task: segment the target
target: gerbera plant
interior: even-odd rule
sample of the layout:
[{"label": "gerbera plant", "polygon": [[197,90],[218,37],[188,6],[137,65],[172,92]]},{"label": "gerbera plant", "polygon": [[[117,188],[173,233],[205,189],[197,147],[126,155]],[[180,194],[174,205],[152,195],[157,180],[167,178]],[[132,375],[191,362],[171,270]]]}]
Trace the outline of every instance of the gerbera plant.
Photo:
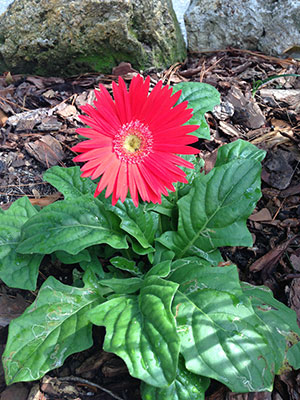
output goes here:
[{"label": "gerbera plant", "polygon": [[187,100],[175,106],[180,96],[180,90],[172,96],[172,89],[167,86],[163,87],[161,80],[149,94],[150,76],[144,81],[141,75],[133,78],[128,92],[122,77],[119,81],[119,86],[113,81],[114,102],[104,86],[100,84],[100,91],[95,91],[96,99],[94,109],[90,104],[81,108],[88,116],[81,115],[81,120],[91,127],[78,129],[78,133],[90,139],[76,145],[72,150],[83,153],[73,161],[88,161],[82,168],[82,177],[90,177],[94,179],[102,175],[95,192],[95,197],[106,188],[105,198],[112,194],[112,205],[116,204],[119,198],[123,203],[126,198],[129,189],[134,204],[138,207],[138,193],[145,202],[161,203],[161,194],[168,195],[167,189],[175,191],[173,182],[181,182],[188,183],[183,170],[176,166],[180,165],[191,169],[194,165],[175,154],[194,154],[200,152],[188,145],[197,141],[197,137],[188,134],[200,127],[196,125],[182,125],[191,119],[193,110],[187,108]]},{"label": "gerbera plant", "polygon": [[196,139],[209,138],[209,130],[204,114],[220,102],[218,93],[211,85],[185,82],[170,87],[159,82],[150,92],[150,78],[133,77],[128,91],[123,80],[113,84],[113,98],[103,86],[95,91],[95,104],[83,106],[82,121],[88,126],[78,129],[78,133],[89,139],[78,143],[73,150],[79,154],[73,159],[81,165],[69,168],[53,167],[46,172],[44,178],[62,193],[65,198],[39,210],[25,197],[14,202],[8,210],[0,213],[0,277],[8,286],[36,290],[38,269],[45,253],[76,270],[73,285],[66,285],[50,275],[40,287],[36,299],[20,317],[11,322],[3,363],[7,383],[36,380],[49,371],[61,366],[69,355],[92,346],[92,325],[105,326],[106,332],[103,348],[108,352],[113,352],[124,360],[131,375],[141,380],[141,397],[145,400],[203,400],[210,377],[221,382],[236,392],[271,391],[275,375],[286,368],[300,368],[299,330],[294,311],[277,301],[267,287],[255,287],[239,280],[237,267],[221,257],[219,246],[252,246],[252,238],[245,223],[261,195],[260,184],[261,163],[265,153],[249,143],[239,140],[220,147],[214,168],[206,175],[203,171],[203,162],[195,146]]}]

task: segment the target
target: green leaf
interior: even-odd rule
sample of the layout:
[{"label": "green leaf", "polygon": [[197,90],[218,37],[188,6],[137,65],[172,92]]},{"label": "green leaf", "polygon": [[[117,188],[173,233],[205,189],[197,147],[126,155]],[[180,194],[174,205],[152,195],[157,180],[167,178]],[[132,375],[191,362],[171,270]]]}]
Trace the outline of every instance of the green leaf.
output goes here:
[{"label": "green leaf", "polygon": [[260,162],[265,158],[266,152],[258,148],[252,144],[243,140],[239,139],[231,143],[221,146],[218,150],[217,158],[216,160],[215,167],[218,167],[232,161],[239,159],[249,159],[254,160]]},{"label": "green leaf", "polygon": [[118,256],[117,256],[110,259],[110,263],[117,268],[129,272],[133,275],[137,276],[141,276],[143,274],[142,273],[138,267],[136,265],[135,261],[126,259],[126,258]]},{"label": "green leaf", "polygon": [[[274,298],[271,290],[264,286],[256,287],[246,283],[241,283],[244,293],[251,301],[254,311],[261,321],[260,325],[268,337],[269,344],[273,342],[273,347],[278,349],[276,357],[275,373],[278,373],[284,361],[285,353],[289,342],[300,336],[300,330],[297,323],[297,317],[296,312]],[[293,350],[289,354],[288,359],[292,357],[291,355]]]},{"label": "green leaf", "polygon": [[[209,288],[218,291],[223,291],[237,295],[242,296],[243,294],[235,265],[231,265],[224,267],[214,267],[212,268],[206,260],[194,258],[181,259],[174,261],[171,266],[171,272],[168,278],[168,280],[182,284],[188,280],[190,287],[193,282],[195,283],[195,291],[197,288],[196,283],[203,289],[208,288],[204,280],[209,279]],[[191,276],[194,273],[195,280],[189,281]],[[183,276],[185,269],[187,272],[187,279]],[[227,285],[223,285],[225,281]],[[201,283],[203,278],[203,284]]]},{"label": "green leaf", "polygon": [[184,167],[180,167],[186,174],[186,179],[188,180],[188,184],[180,182],[177,182],[173,184],[175,188],[175,192],[169,192],[169,196],[162,196],[162,200],[161,204],[155,204],[149,203],[145,206],[147,211],[154,211],[158,213],[174,219],[175,216],[174,213],[177,212],[177,204],[178,200],[183,196],[188,193],[195,178],[199,176],[201,168],[204,166],[204,161],[200,158],[193,155],[181,155],[180,157],[194,164],[194,169]]},{"label": "green leaf", "polygon": [[191,262],[177,267],[169,279],[180,284],[173,303],[172,307],[177,323],[177,329],[181,339],[181,352],[185,359],[187,369],[193,373],[210,377],[223,383],[235,392],[249,392],[271,390],[274,378],[276,361],[278,349],[268,342],[269,336],[261,327],[261,321],[254,312],[250,302],[244,294],[239,284],[238,272],[235,266],[228,266],[221,268],[202,266],[195,262]]},{"label": "green leaf", "polygon": [[261,197],[260,184],[261,165],[257,161],[250,159],[236,159],[212,170],[209,174],[200,176],[195,180],[189,193],[178,201],[179,214],[178,231],[166,231],[157,240],[175,253],[177,259],[189,256],[196,256],[208,259],[208,254],[223,246],[252,246],[252,237],[246,226],[246,220],[253,210],[257,201]]},{"label": "green leaf", "polygon": [[106,286],[112,289],[115,293],[120,294],[129,294],[137,292],[141,287],[143,282],[143,280],[137,277],[132,277],[134,278],[121,279],[115,278],[107,279],[103,279],[99,282],[101,286]]},{"label": "green leaf", "polygon": [[153,254],[154,251],[152,246],[147,248],[143,247],[138,241],[131,237],[129,237],[128,240],[131,243],[133,252],[138,255],[149,255]]},{"label": "green leaf", "polygon": [[157,277],[150,277],[144,281],[139,296],[128,296],[120,297],[109,300],[92,310],[89,314],[91,320],[94,324],[106,327],[106,334],[103,348],[106,351],[115,353],[125,361],[131,375],[144,381],[151,385],[161,387],[171,384],[175,378],[176,374],[180,343],[175,324],[174,317],[171,312],[171,304],[177,287],[175,283],[165,281]]},{"label": "green leaf", "polygon": [[37,214],[36,209],[32,206],[27,197],[23,197],[15,201],[8,210],[0,214],[0,279],[7,285],[11,287],[29,290],[35,290],[37,279],[39,266],[44,255],[34,254],[32,250],[28,255],[19,254],[16,250],[20,240],[21,234],[21,229],[25,222],[32,217]]},{"label": "green leaf", "polygon": [[113,206],[109,203],[106,204],[106,209],[109,210],[119,217],[121,220],[120,228],[134,237],[141,246],[146,249],[151,248],[152,250],[152,243],[153,245],[155,235],[158,229],[158,223],[159,217],[156,213],[152,212],[147,212],[144,206],[140,204],[136,209],[133,202],[131,199],[126,199],[122,204],[119,200],[115,206]]},{"label": "green leaf", "polygon": [[154,256],[153,265],[155,265],[162,262],[163,261],[171,260],[174,258],[175,254],[174,252],[168,249],[160,243],[157,241],[156,240],[155,247],[155,251]]},{"label": "green leaf", "polygon": [[43,176],[44,180],[48,182],[64,195],[64,199],[73,199],[77,197],[88,194],[92,197],[97,185],[90,179],[82,178],[81,179],[80,174],[81,174],[79,166],[73,167],[63,168],[58,166],[54,166],[46,171]]},{"label": "green leaf", "polygon": [[175,381],[171,385],[166,388],[158,388],[147,384],[142,381],[141,388],[141,394],[143,400],[204,400],[205,392],[209,385],[210,381],[206,377],[202,377],[194,374],[185,369],[183,358],[180,357],[177,371],[177,375]]},{"label": "green leaf", "polygon": [[92,326],[87,317],[87,311],[102,301],[95,289],[87,287],[83,288],[76,288],[62,284],[53,277],[49,277],[43,284],[35,301],[22,315],[10,323],[8,339],[3,356],[3,363],[7,385],[17,382],[38,380],[50,370],[60,367],[69,355],[89,348],[92,344]]},{"label": "green leaf", "polygon": [[88,249],[91,258],[90,261],[81,261],[80,263],[80,267],[85,271],[89,270],[88,269],[92,270],[94,274],[96,274],[99,278],[103,278],[105,277],[105,273],[99,260],[98,255],[99,246],[93,246]]},{"label": "green leaf", "polygon": [[28,221],[22,228],[22,238],[17,250],[22,253],[26,254],[32,252],[46,254],[59,250],[72,254],[76,254],[86,248],[95,244],[106,243],[115,248],[128,248],[125,236],[119,227],[119,219],[111,212],[104,210],[102,203],[96,199],[90,197],[87,195],[70,200],[58,201],[46,207]]},{"label": "green leaf", "polygon": [[180,167],[186,174],[186,179],[188,180],[188,184],[180,182],[176,182],[173,186],[177,189],[176,190],[173,194],[175,197],[174,202],[176,206],[178,199],[179,199],[188,193],[193,182],[201,173],[201,168],[203,168],[205,164],[203,159],[194,155],[180,155],[180,157],[190,162],[194,165],[194,169],[189,168],[185,167]]},{"label": "green leaf", "polygon": [[145,278],[151,276],[167,277],[170,272],[171,264],[171,260],[165,260],[167,261],[163,261],[155,265],[146,273]]},{"label": "green leaf", "polygon": [[[300,369],[300,341],[299,341],[287,350],[287,360],[290,365],[296,370]],[[296,339],[299,340],[299,337]]]},{"label": "green leaf", "polygon": [[173,93],[182,90],[180,98],[178,102],[188,101],[188,108],[193,108],[193,116],[188,122],[188,124],[195,124],[201,126],[195,131],[191,133],[199,138],[210,139],[209,128],[204,115],[207,111],[212,111],[214,107],[220,103],[220,95],[218,91],[212,86],[208,84],[196,82],[181,82],[173,87]]},{"label": "green leaf", "polygon": [[57,251],[56,250],[55,255],[62,263],[67,264],[74,264],[79,263],[85,261],[89,262],[90,260],[91,262],[91,257],[87,249],[82,250],[82,251],[75,255],[72,255],[63,251]]},{"label": "green leaf", "polygon": [[175,197],[173,193],[171,192],[168,197],[162,195],[162,200],[161,204],[158,204],[148,203],[145,205],[147,211],[154,211],[160,214],[164,215],[171,218],[174,207],[176,206],[174,201]]}]

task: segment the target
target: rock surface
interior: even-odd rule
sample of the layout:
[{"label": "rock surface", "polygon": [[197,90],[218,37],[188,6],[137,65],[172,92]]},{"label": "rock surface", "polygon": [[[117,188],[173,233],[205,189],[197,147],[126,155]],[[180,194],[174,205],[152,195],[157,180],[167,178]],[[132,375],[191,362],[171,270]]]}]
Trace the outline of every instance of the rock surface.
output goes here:
[{"label": "rock surface", "polygon": [[184,15],[190,3],[190,0],[172,0],[173,8],[176,14],[185,42],[187,43],[187,37],[185,24],[184,19]]},{"label": "rock surface", "polygon": [[185,15],[185,19],[188,39],[188,46],[189,50],[194,52],[205,50],[220,49],[229,46],[261,51],[266,54],[280,55],[285,50],[291,46],[300,44],[300,2],[292,0],[192,0],[190,5]]},{"label": "rock surface", "polygon": [[4,14],[0,15],[0,73],[9,70],[15,73],[34,73],[42,75],[60,74],[65,76],[89,71],[111,72],[111,68],[122,61],[130,62],[136,69],[142,69],[153,66],[161,68],[165,67],[184,58],[186,54],[185,44],[170,0],[97,0],[15,0]]}]

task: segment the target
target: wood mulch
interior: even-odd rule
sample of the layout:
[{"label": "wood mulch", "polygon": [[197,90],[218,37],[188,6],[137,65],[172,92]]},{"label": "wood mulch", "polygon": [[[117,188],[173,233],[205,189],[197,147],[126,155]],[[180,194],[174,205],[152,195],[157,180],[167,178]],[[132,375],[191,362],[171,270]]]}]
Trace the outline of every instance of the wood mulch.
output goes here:
[{"label": "wood mulch", "polygon": [[[212,139],[199,141],[198,145],[206,162],[206,171],[213,167],[217,148],[221,145],[242,138],[267,151],[267,156],[263,163],[262,182],[263,195],[247,224],[255,241],[252,248],[222,248],[223,257],[238,264],[241,279],[257,285],[263,284],[271,288],[276,298],[296,311],[300,322],[300,167],[300,78],[296,76],[287,76],[264,81],[273,76],[300,74],[300,62],[293,59],[281,59],[246,50],[228,49],[220,51],[200,54],[191,54],[185,62],[176,64],[165,71],[149,70],[144,72],[144,76],[150,75],[153,86],[159,79],[171,85],[184,81],[206,82],[216,87],[221,94],[222,104],[206,116],[210,126]],[[54,165],[73,166],[73,154],[70,149],[77,141],[76,128],[82,124],[78,118],[81,105],[93,101],[93,88],[102,83],[111,91],[112,83],[120,74],[128,84],[136,72],[128,63],[122,63],[108,75],[92,73],[70,78],[29,76],[6,74],[0,77],[0,206],[6,210],[13,201],[23,196],[28,196],[33,204],[44,206],[62,197],[51,186],[43,181],[42,176],[46,169]],[[139,381],[129,376],[125,364],[115,355],[104,352],[101,348],[104,332],[103,328],[94,328],[95,345],[89,350],[70,356],[62,367],[49,373],[38,382],[20,383],[6,388],[2,371],[0,366],[0,400],[45,400],[78,399],[110,400],[114,399],[139,400]],[[232,394],[223,384],[212,381],[206,396],[207,400],[229,399],[234,400],[300,400],[300,374],[295,370],[276,377],[273,393]],[[19,315],[33,300],[36,294],[22,290],[11,289],[0,282],[0,354],[5,346],[9,321]],[[39,278],[39,287],[50,273],[66,283],[70,283],[72,278],[69,266],[51,264],[51,260],[45,260]],[[253,96],[253,90],[261,85]]]}]

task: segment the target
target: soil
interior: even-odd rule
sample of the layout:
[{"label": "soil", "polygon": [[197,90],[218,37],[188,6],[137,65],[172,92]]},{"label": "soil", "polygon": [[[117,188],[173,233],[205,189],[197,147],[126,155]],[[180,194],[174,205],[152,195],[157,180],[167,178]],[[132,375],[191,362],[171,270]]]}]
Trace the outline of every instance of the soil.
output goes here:
[{"label": "soil", "polygon": [[[221,94],[222,104],[206,115],[211,131],[211,140],[199,140],[198,145],[206,162],[206,171],[212,169],[218,146],[242,138],[267,151],[267,156],[263,163],[262,182],[262,197],[247,224],[255,242],[252,248],[222,248],[224,260],[232,261],[238,266],[241,280],[257,285],[263,284],[271,288],[276,299],[294,309],[300,322],[300,201],[300,78],[300,62],[291,58],[281,59],[246,50],[227,49],[211,53],[191,54],[184,63],[177,63],[165,71],[150,70],[143,72],[144,76],[150,75],[152,86],[162,79],[165,84],[174,84],[184,81],[206,82],[216,87]],[[137,72],[127,63],[122,63],[108,75],[91,73],[71,78],[12,75],[8,72],[0,78],[0,206],[6,210],[16,199],[26,195],[34,205],[45,206],[60,198],[60,193],[42,180],[43,173],[52,165],[73,166],[74,154],[70,148],[79,141],[75,129],[82,125],[78,117],[81,105],[93,102],[93,89],[101,82],[111,91],[112,83],[121,75],[128,84]],[[34,400],[85,399],[104,400],[116,399],[139,400],[139,381],[130,377],[121,359],[101,349],[105,329],[94,328],[95,345],[89,350],[70,356],[62,367],[49,373],[38,382],[20,383],[6,388],[2,371],[0,366],[0,400]],[[232,393],[222,384],[212,381],[205,399],[255,400],[263,399],[284,400],[300,400],[300,374],[294,370],[276,377],[273,392],[240,394]],[[5,348],[9,321],[21,314],[35,297],[37,293],[9,288],[0,281],[0,352]],[[72,282],[72,272],[68,266],[54,265],[46,258],[40,271],[38,286],[51,274],[65,283]]]}]

